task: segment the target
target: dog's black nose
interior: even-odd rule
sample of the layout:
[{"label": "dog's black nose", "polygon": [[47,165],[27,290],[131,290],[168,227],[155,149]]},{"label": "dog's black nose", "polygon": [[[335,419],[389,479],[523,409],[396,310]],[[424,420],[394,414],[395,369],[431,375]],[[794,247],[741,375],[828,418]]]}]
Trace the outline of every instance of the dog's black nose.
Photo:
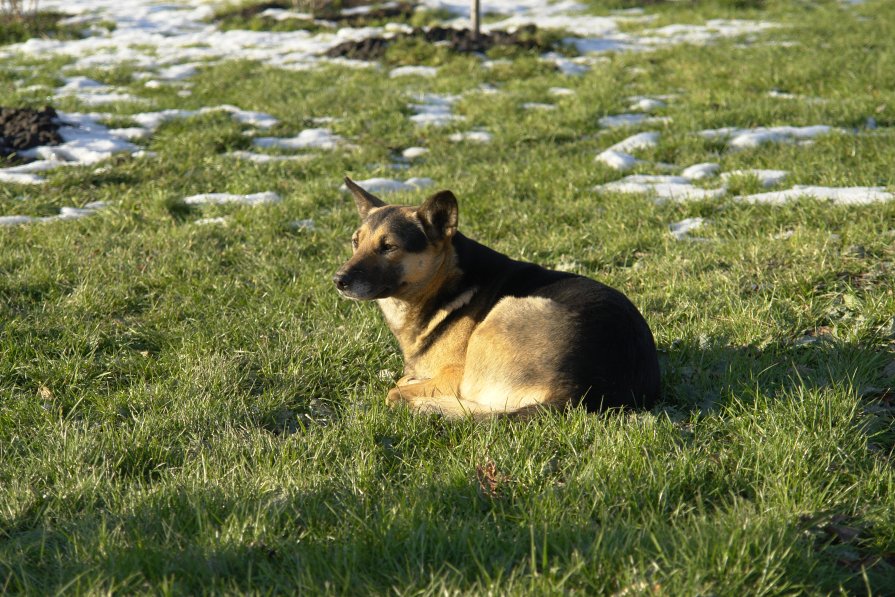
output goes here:
[{"label": "dog's black nose", "polygon": [[333,281],[337,288],[341,290],[345,290],[348,285],[347,275],[338,271],[333,277]]}]

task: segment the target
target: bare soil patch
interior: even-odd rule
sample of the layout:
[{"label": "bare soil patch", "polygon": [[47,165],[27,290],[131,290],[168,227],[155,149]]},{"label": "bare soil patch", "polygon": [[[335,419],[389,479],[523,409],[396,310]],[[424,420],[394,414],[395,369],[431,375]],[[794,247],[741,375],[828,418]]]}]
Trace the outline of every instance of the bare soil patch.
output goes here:
[{"label": "bare soil patch", "polygon": [[64,142],[58,131],[60,124],[56,111],[49,105],[40,110],[26,108],[0,107],[0,160],[7,160],[18,157],[19,153],[24,150],[43,145],[57,145]]}]

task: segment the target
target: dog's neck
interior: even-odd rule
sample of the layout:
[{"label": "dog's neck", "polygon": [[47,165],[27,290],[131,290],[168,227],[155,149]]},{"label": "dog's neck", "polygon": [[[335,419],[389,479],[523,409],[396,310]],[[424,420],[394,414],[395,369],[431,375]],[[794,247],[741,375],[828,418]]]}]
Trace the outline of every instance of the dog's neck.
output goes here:
[{"label": "dog's neck", "polygon": [[421,287],[397,296],[377,300],[389,327],[397,339],[404,355],[405,362],[413,355],[415,343],[427,336],[427,332],[436,326],[453,311],[467,304],[474,294],[475,288],[460,290],[454,298],[449,296],[454,292],[463,273],[458,267],[457,256],[452,244],[448,243],[442,255],[442,259],[428,282]]}]

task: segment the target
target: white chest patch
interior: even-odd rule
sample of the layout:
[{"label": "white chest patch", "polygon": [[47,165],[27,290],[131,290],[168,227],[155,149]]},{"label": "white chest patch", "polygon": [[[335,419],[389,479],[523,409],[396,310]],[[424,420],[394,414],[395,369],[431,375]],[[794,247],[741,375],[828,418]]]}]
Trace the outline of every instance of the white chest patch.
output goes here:
[{"label": "white chest patch", "polygon": [[377,301],[388,325],[393,330],[401,329],[405,323],[407,311],[407,303],[393,298],[385,298]]}]

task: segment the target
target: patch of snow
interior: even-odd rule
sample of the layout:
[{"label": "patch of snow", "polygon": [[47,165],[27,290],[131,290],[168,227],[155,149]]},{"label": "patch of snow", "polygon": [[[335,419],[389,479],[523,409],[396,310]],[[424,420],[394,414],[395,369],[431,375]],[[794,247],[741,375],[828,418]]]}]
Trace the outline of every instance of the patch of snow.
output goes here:
[{"label": "patch of snow", "polygon": [[128,127],[126,128],[109,129],[109,133],[114,136],[130,141],[138,141],[147,139],[151,136],[152,131],[146,128],[138,127]]},{"label": "patch of snow", "polygon": [[269,137],[260,137],[253,140],[253,144],[259,147],[265,148],[296,149],[306,149],[310,148],[330,150],[334,149],[343,144],[344,140],[341,136],[333,134],[331,130],[327,128],[318,128],[314,129],[306,129],[300,132],[297,136],[289,138]]},{"label": "patch of snow", "polygon": [[309,13],[303,13],[286,9],[268,8],[260,13],[260,16],[272,18],[277,21],[283,21],[292,19],[305,20],[314,20],[314,16]]},{"label": "patch of snow", "polygon": [[824,103],[828,100],[822,98],[812,97],[785,92],[776,89],[772,89],[767,94],[767,96],[772,98],[799,101],[809,103]]},{"label": "patch of snow", "polygon": [[443,126],[452,122],[465,120],[464,116],[454,115],[452,112],[452,107],[454,103],[460,99],[460,96],[431,94],[426,93],[416,96],[416,102],[409,105],[410,109],[414,111],[414,115],[410,117],[411,121],[420,126]]},{"label": "patch of snow", "polygon": [[649,131],[631,136],[617,143],[608,149],[597,155],[596,160],[605,164],[611,168],[621,171],[629,170],[638,164],[644,163],[643,160],[639,160],[629,153],[641,149],[648,149],[657,145],[659,141],[659,133],[653,131]]},{"label": "patch of snow", "polygon": [[131,153],[138,150],[137,146],[112,134],[108,129],[97,121],[102,115],[93,114],[65,113],[59,112],[59,119],[63,124],[58,131],[64,142],[55,146],[40,146],[21,152],[24,157],[60,162],[69,162],[79,164],[92,164],[106,159],[117,153],[127,152]]},{"label": "patch of snow", "polygon": [[212,217],[210,218],[201,218],[194,221],[194,225],[225,225],[228,221],[226,217]]},{"label": "patch of snow", "polygon": [[235,203],[245,205],[255,206],[263,204],[276,203],[281,201],[281,197],[275,192],[259,192],[261,193],[247,194],[215,193],[208,193],[189,196],[183,199],[183,203],[190,205],[200,205],[213,204],[218,205]]},{"label": "patch of snow", "polygon": [[552,87],[548,89],[548,93],[553,96],[559,97],[575,95],[575,91],[569,88],[561,87]]},{"label": "patch of snow", "polygon": [[604,128],[616,128],[630,126],[634,126],[642,124],[654,124],[667,123],[672,120],[668,117],[660,117],[650,116],[640,113],[624,113],[626,114],[610,115],[602,117],[598,120],[598,124]]},{"label": "patch of snow", "polygon": [[[382,194],[385,193],[422,189],[430,186],[435,182],[430,178],[418,178],[410,178],[403,182],[399,180],[387,178],[373,178],[356,181],[357,184],[369,192]],[[340,188],[344,191],[348,190],[344,183]]]},{"label": "patch of snow", "polygon": [[778,24],[765,21],[751,21],[739,19],[710,19],[703,25],[674,24],[642,32],[643,36],[636,36],[636,42],[642,46],[655,47],[683,44],[705,45],[718,39],[738,37],[750,34],[762,33],[779,27]]},{"label": "patch of snow", "polygon": [[834,129],[826,125],[812,125],[814,126],[795,127],[791,126],[761,127],[746,129],[731,127],[703,130],[698,133],[705,138],[726,140],[730,149],[742,149],[755,148],[766,143],[785,143],[808,140],[830,133]]},{"label": "patch of snow", "polygon": [[92,106],[100,105],[122,101],[139,102],[146,102],[145,98],[141,98],[131,94],[114,92],[111,87],[100,83],[92,79],[81,76],[65,78],[65,83],[55,91],[55,98],[61,98],[72,97],[85,104]]},{"label": "patch of snow", "polygon": [[595,160],[604,164],[611,168],[620,171],[627,171],[634,167],[638,164],[643,162],[628,153],[611,149],[607,149],[596,156]]},{"label": "patch of snow", "polygon": [[67,162],[61,162],[57,160],[49,159],[51,160],[39,160],[16,166],[0,169],[0,181],[21,184],[42,184],[47,180],[39,176],[33,173],[55,169],[62,166],[74,164]]},{"label": "patch of snow", "polygon": [[243,110],[235,106],[226,104],[217,106],[201,108],[197,113],[202,114],[218,111],[224,111],[229,113],[238,122],[260,128],[270,128],[279,123],[278,119],[268,114],[260,112]]},{"label": "patch of snow", "polygon": [[426,66],[403,66],[392,69],[389,74],[389,78],[395,78],[409,76],[418,76],[428,78],[434,78],[437,74],[437,68]]},{"label": "patch of snow", "polygon": [[603,163],[612,168],[621,171],[625,171],[630,169],[643,162],[629,153],[633,151],[655,147],[658,143],[659,133],[650,131],[633,135],[619,142],[597,155],[596,160]]},{"label": "patch of snow", "polygon": [[9,226],[33,223],[43,223],[56,221],[77,219],[95,214],[100,210],[107,207],[107,203],[102,201],[97,201],[86,204],[83,208],[69,207],[61,207],[58,215],[41,217],[12,215],[14,216],[0,216],[0,226]]},{"label": "patch of snow", "polygon": [[35,217],[29,216],[13,215],[11,216],[0,216],[0,226],[11,226],[24,224],[33,222],[40,219]]},{"label": "patch of snow", "polygon": [[430,152],[428,148],[422,147],[409,147],[402,152],[402,156],[406,159],[412,160],[420,157]]},{"label": "patch of snow", "polygon": [[657,109],[663,108],[667,106],[666,102],[660,99],[644,96],[633,96],[628,98],[631,103],[628,109],[631,110],[638,110],[644,112],[651,112]]},{"label": "patch of snow", "polygon": [[685,168],[681,174],[681,176],[689,180],[699,180],[716,175],[720,169],[720,165],[716,163],[699,163]]},{"label": "patch of snow", "polygon": [[574,58],[570,59],[556,53],[548,53],[542,56],[542,59],[555,65],[558,70],[563,74],[569,76],[580,76],[592,70],[590,64],[592,62],[585,57]]},{"label": "patch of snow", "polygon": [[265,163],[291,161],[307,161],[313,159],[314,155],[310,154],[286,155],[275,155],[265,154],[241,150],[237,150],[224,155],[241,160],[251,161],[257,163]]},{"label": "patch of snow", "polygon": [[693,185],[690,180],[680,176],[652,175],[630,175],[620,180],[596,186],[595,190],[599,192],[609,192],[652,195],[659,201],[672,200],[678,201],[687,200],[715,199],[723,196],[726,192],[725,188],[705,189]]},{"label": "patch of snow", "polygon": [[474,130],[472,131],[460,132],[449,135],[449,140],[453,142],[463,142],[465,141],[477,143],[488,143],[492,141],[492,134],[483,130]]},{"label": "patch of snow", "polygon": [[794,199],[806,197],[830,201],[835,204],[842,205],[865,205],[895,199],[895,195],[884,187],[830,187],[797,185],[787,190],[770,192],[737,197],[737,199],[752,203],[761,203],[779,205]]},{"label": "patch of snow", "polygon": [[522,103],[522,108],[528,110],[551,111],[556,109],[556,106],[552,104],[533,102]]},{"label": "patch of snow", "polygon": [[701,227],[705,221],[703,217],[691,217],[678,222],[673,223],[668,226],[671,234],[676,240],[681,241],[690,239],[689,234],[692,231]]},{"label": "patch of snow", "polygon": [[3,169],[0,172],[13,173],[30,173],[47,171],[61,166],[70,165],[70,163],[51,160],[41,160],[37,161],[31,162]]},{"label": "patch of snow", "polygon": [[722,181],[727,182],[730,178],[739,177],[753,177],[757,178],[762,186],[767,187],[771,187],[783,181],[788,175],[788,171],[776,170],[750,169],[745,170],[738,170],[722,173]]},{"label": "patch of snow", "polygon": [[660,136],[660,132],[651,131],[639,133],[631,136],[613,145],[609,149],[628,152],[656,147]]}]

